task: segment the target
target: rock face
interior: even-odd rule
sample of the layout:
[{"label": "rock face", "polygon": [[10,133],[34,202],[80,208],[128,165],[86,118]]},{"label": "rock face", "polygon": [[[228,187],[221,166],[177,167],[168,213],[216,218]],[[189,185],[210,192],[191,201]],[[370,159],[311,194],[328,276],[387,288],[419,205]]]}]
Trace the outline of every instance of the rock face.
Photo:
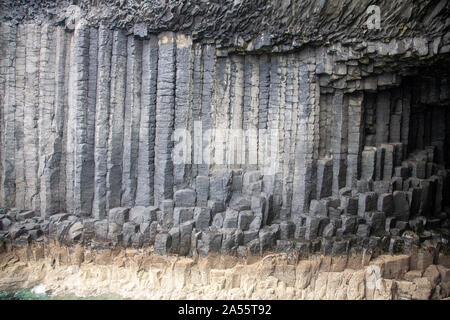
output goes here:
[{"label": "rock face", "polygon": [[[372,260],[367,254],[341,255],[330,257],[315,255],[298,260],[294,257],[284,254],[268,254],[263,257],[255,256],[244,258],[228,256],[224,257],[212,254],[204,258],[161,257],[148,250],[122,249],[109,249],[99,250],[78,246],[70,248],[52,243],[13,247],[0,241],[0,290],[13,290],[41,285],[45,287],[46,291],[59,296],[69,295],[86,296],[112,294],[128,299],[243,299],[354,300],[415,300],[444,299],[450,296],[450,267],[448,258],[436,257],[424,251],[414,255],[380,256]],[[157,236],[155,251],[166,250],[171,242],[166,233]],[[123,285],[123,278],[127,279],[127,286]],[[333,250],[338,251],[339,246],[333,246]]]},{"label": "rock face", "polygon": [[394,253],[412,249],[415,244],[431,244],[439,248],[448,246],[448,233],[437,232],[449,227],[450,189],[450,73],[448,15],[448,1],[427,2],[414,7],[408,1],[394,5],[380,5],[381,27],[375,30],[367,27],[368,5],[365,1],[191,1],[182,6],[180,1],[95,1],[81,0],[76,7],[65,1],[3,1],[0,34],[0,236],[26,242],[50,237],[66,243],[82,242],[101,247],[120,244],[131,248],[154,245],[158,254],[205,255],[216,252],[242,255],[272,250],[336,254],[377,248]]}]

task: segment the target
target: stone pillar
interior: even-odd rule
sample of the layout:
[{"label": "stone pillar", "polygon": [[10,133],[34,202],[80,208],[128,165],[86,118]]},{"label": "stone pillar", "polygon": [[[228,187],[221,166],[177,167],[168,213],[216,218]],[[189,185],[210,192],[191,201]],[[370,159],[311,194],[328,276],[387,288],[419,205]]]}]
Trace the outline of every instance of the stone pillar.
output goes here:
[{"label": "stone pillar", "polygon": [[107,188],[106,201],[106,210],[120,206],[121,197],[122,175],[123,148],[124,130],[124,120],[126,76],[127,56],[127,36],[121,31],[114,31],[112,42],[112,52],[111,63],[110,106],[109,129],[107,160],[107,171],[106,184]]},{"label": "stone pillar", "polygon": [[210,165],[212,157],[212,152],[211,147],[212,140],[213,120],[213,115],[216,109],[214,103],[214,82],[216,69],[215,68],[216,56],[215,51],[215,47],[211,45],[206,45],[202,53],[203,55],[203,64],[202,87],[201,110],[202,134],[202,142],[203,164],[198,166],[198,174],[208,176],[210,169]]},{"label": "stone pillar", "polygon": [[17,26],[10,24],[4,24],[2,27],[2,33],[6,40],[4,44],[7,46],[5,54],[4,60],[4,69],[1,71],[4,72],[4,91],[2,119],[1,134],[2,134],[1,155],[2,168],[1,181],[1,207],[11,208],[15,206],[15,194],[16,190],[15,179],[15,146],[14,133],[15,123],[16,101],[15,71],[16,65],[16,44]]},{"label": "stone pillar", "polygon": [[155,166],[154,162],[155,148],[156,107],[157,76],[158,72],[158,40],[156,36],[152,36],[149,40],[144,40],[142,54],[142,72],[141,99],[141,122],[139,134],[139,146],[138,165],[137,169],[138,173],[137,178],[136,205],[143,206],[153,205],[154,201],[154,178]]},{"label": "stone pillar", "polygon": [[122,191],[121,205],[128,207],[134,206],[135,202],[137,183],[137,165],[139,142],[139,132],[141,113],[141,93],[142,71],[142,41],[135,38],[134,35],[129,35],[127,42],[127,66],[126,89],[125,106],[124,133],[123,156]]},{"label": "stone pillar", "polygon": [[162,201],[173,197],[173,171],[172,152],[173,146],[172,135],[174,127],[175,88],[176,74],[176,54],[175,35],[169,31],[158,36],[159,51],[158,68],[157,95],[156,114],[155,159],[155,172],[154,189],[155,205],[159,206]]},{"label": "stone pillar", "polygon": [[42,216],[47,216],[59,212],[59,206],[55,199],[57,195],[57,191],[59,179],[59,173],[54,170],[59,167],[54,149],[57,138],[53,130],[53,123],[55,104],[56,47],[56,41],[60,39],[60,35],[56,36],[55,28],[45,23],[41,29],[40,67],[39,74],[39,116],[38,125],[40,146],[39,147],[39,166],[40,188],[40,212]]},{"label": "stone pillar", "polygon": [[332,138],[331,142],[333,161],[333,179],[332,192],[335,197],[339,194],[339,189],[345,186],[346,182],[346,169],[348,134],[348,98],[344,99],[344,93],[338,89],[335,92],[333,99],[333,109],[334,113]]},{"label": "stone pillar", "polygon": [[106,207],[107,203],[106,198],[107,186],[106,182],[107,172],[107,164],[108,142],[110,128],[109,123],[110,112],[111,62],[113,34],[106,26],[100,26],[98,33],[98,62],[96,106],[95,133],[95,147],[94,151],[95,169],[95,184],[93,206],[93,216],[98,219],[102,219],[106,217]]},{"label": "stone pillar", "polygon": [[359,179],[361,170],[360,159],[362,148],[364,124],[363,120],[364,110],[363,111],[364,102],[363,104],[364,96],[362,92],[357,92],[349,96],[348,117],[348,144],[347,167],[347,180],[346,187],[356,187],[356,181]]},{"label": "stone pillar", "polygon": [[384,91],[380,91],[377,96],[376,109],[376,136],[375,140],[377,146],[383,143],[387,143],[389,140],[390,113],[390,92],[386,90]]},{"label": "stone pillar", "polygon": [[318,116],[316,120],[316,106],[311,102],[316,101],[317,97],[313,100],[311,95],[312,89],[315,85],[311,80],[308,70],[308,65],[305,60],[301,60],[299,64],[298,83],[299,89],[299,98],[296,142],[295,155],[295,163],[293,187],[293,196],[291,214],[296,215],[309,211],[309,203],[316,195],[317,172],[316,165],[314,145],[313,146],[316,132],[316,124],[318,127]]},{"label": "stone pillar", "polygon": [[38,127],[38,118],[39,110],[38,106],[39,96],[39,74],[40,38],[40,27],[32,24],[26,24],[26,30],[27,38],[26,42],[25,87],[24,127],[24,147],[25,169],[26,193],[26,199],[24,207],[28,209],[36,210],[40,210],[38,171],[39,161],[38,156],[39,152],[38,148],[39,144]]},{"label": "stone pillar", "polygon": [[[189,133],[192,123],[190,116],[191,108],[191,93],[192,95],[191,85],[193,65],[192,46],[192,38],[179,34],[176,38],[176,78],[175,101],[175,130],[185,130]],[[174,186],[175,190],[185,188],[189,182],[187,173],[191,165],[189,164],[182,162],[184,163],[174,163],[174,169],[173,173],[174,177]],[[187,135],[182,142],[175,141],[175,143],[180,143],[187,148],[184,150],[191,153],[191,150],[189,146],[189,138]],[[190,159],[184,154],[183,154],[183,158]]]},{"label": "stone pillar", "polygon": [[[27,36],[25,26],[22,24],[18,26],[17,33],[16,62],[16,79],[15,83],[16,91],[15,130],[14,128],[15,150],[15,183],[16,187],[15,194],[15,206],[20,209],[25,209],[26,193],[24,147],[24,118],[25,96],[25,80],[26,52],[25,53]],[[8,48],[6,44],[4,48]],[[58,169],[59,167],[54,168]]]},{"label": "stone pillar", "polygon": [[90,153],[91,149],[89,145],[94,142],[88,139],[93,136],[90,131],[94,129],[92,124],[93,120],[92,106],[89,106],[89,101],[88,97],[89,85],[90,35],[90,31],[86,21],[80,20],[77,24],[74,32],[72,45],[70,54],[71,58],[69,97],[69,111],[72,116],[70,118],[72,129],[72,139],[67,142],[73,145],[73,207],[68,211],[80,216],[87,216],[91,214],[91,208],[94,189],[93,179],[94,173],[93,159]]}]

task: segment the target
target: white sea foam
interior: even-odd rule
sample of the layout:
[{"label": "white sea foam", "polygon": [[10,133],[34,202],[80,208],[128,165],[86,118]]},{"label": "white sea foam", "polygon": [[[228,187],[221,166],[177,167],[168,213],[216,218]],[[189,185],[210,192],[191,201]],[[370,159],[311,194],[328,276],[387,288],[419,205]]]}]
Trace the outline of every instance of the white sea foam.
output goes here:
[{"label": "white sea foam", "polygon": [[31,290],[32,293],[37,294],[45,294],[46,292],[46,288],[44,284],[40,284],[36,286]]}]

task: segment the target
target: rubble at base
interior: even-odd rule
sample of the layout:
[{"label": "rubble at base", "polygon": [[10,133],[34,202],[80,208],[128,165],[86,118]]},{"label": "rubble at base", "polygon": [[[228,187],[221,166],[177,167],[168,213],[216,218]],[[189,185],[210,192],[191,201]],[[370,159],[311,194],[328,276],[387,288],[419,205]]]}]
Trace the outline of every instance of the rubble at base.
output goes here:
[{"label": "rubble at base", "polygon": [[[81,244],[95,248],[108,248],[116,246],[138,248],[154,246],[156,254],[196,255],[205,256],[211,253],[244,257],[249,254],[261,255],[267,251],[294,253],[306,256],[310,254],[337,255],[363,252],[367,250],[376,255],[383,253],[397,254],[409,253],[422,246],[447,250],[450,233],[447,208],[442,207],[442,192],[448,191],[448,172],[432,162],[434,149],[430,147],[425,150],[412,154],[410,158],[400,163],[391,162],[394,156],[380,158],[385,167],[391,167],[392,179],[374,180],[358,180],[355,188],[341,188],[338,196],[330,196],[311,201],[308,214],[293,214],[288,218],[282,218],[283,208],[277,215],[272,204],[273,195],[262,191],[264,178],[258,171],[223,171],[209,178],[209,184],[216,190],[212,200],[204,201],[200,195],[210,192],[198,184],[198,189],[183,189],[176,192],[173,200],[165,200],[162,208],[139,206],[130,208],[122,207],[111,209],[105,219],[82,218],[65,213],[56,214],[44,219],[33,212],[14,209],[0,210],[0,234],[3,239],[11,239],[14,243],[45,242],[53,239],[68,245]],[[376,171],[373,163],[363,161],[363,171]],[[372,148],[366,151],[374,153],[372,157],[377,157],[376,149]],[[259,189],[250,187],[259,182]]]}]

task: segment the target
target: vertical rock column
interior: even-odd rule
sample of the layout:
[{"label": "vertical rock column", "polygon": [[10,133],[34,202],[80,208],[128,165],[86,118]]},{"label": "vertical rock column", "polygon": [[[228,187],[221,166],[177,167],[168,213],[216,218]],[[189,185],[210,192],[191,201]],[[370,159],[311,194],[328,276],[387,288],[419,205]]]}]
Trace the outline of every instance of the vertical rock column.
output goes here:
[{"label": "vertical rock column", "polygon": [[196,135],[196,123],[201,122],[201,98],[202,94],[203,76],[203,61],[202,57],[203,48],[201,44],[198,43],[193,45],[193,63],[192,86],[192,101],[191,108],[189,113],[190,121],[188,128],[191,136],[191,153],[190,157],[191,163],[190,170],[191,180],[193,181],[197,175],[198,177],[197,171],[201,157],[201,155],[195,147],[195,145],[199,143]]},{"label": "vertical rock column", "polygon": [[107,160],[107,175],[106,180],[107,194],[106,196],[107,200],[106,209],[109,209],[120,206],[121,197],[122,175],[123,148],[124,134],[124,120],[126,75],[127,59],[126,55],[127,51],[127,36],[121,31],[114,31],[113,35],[111,64],[110,105],[109,130]]},{"label": "vertical rock column", "polygon": [[[214,150],[211,151],[214,153],[214,164],[221,168],[225,163],[225,154],[227,137],[225,129],[228,129],[230,104],[230,70],[231,68],[229,59],[221,57],[217,59],[216,66],[215,93],[215,106],[216,110],[214,122],[213,142]],[[195,84],[195,73],[194,75],[194,86]]]},{"label": "vertical rock column", "polygon": [[332,140],[331,142],[332,146],[333,166],[333,173],[332,194],[336,197],[339,193],[339,189],[345,186],[346,182],[346,156],[347,150],[348,128],[348,103],[347,99],[344,99],[344,93],[340,90],[336,90],[333,99],[333,109],[334,115]]},{"label": "vertical rock column", "polygon": [[281,60],[280,56],[275,56],[271,58],[270,69],[270,74],[269,97],[267,112],[267,133],[265,139],[260,143],[265,144],[264,157],[264,167],[271,170],[265,171],[263,179],[264,183],[264,191],[270,194],[274,193],[275,187],[275,176],[279,171],[279,145],[280,125],[279,121],[280,117],[281,93]]},{"label": "vertical rock column", "polygon": [[402,158],[406,158],[408,150],[408,139],[409,135],[410,117],[411,90],[410,86],[407,84],[403,84],[402,93],[402,108],[401,137],[401,141],[403,145]]},{"label": "vertical rock column", "polygon": [[[80,20],[75,28],[71,50],[71,60],[69,96],[69,111],[71,116],[68,121],[73,121],[72,128],[73,139],[68,140],[69,144],[73,143],[73,206],[71,212],[80,216],[87,216],[91,214],[92,202],[94,191],[94,168],[92,147],[93,141],[88,141],[92,136],[91,130],[95,130],[92,124],[93,119],[92,108],[89,104],[88,93],[89,89],[90,31],[86,21]],[[92,55],[92,59],[96,59],[96,55]]]},{"label": "vertical rock column", "polygon": [[154,162],[155,150],[156,103],[158,64],[158,40],[156,36],[152,36],[149,40],[143,40],[142,57],[142,73],[141,96],[141,122],[139,134],[139,150],[137,172],[137,182],[136,199],[135,204],[145,206],[152,205],[154,201],[154,176],[155,166]]},{"label": "vertical rock column", "polygon": [[298,98],[298,62],[294,54],[290,54],[287,59],[286,78],[285,106],[284,127],[284,139],[283,168],[282,198],[284,217],[285,219],[290,213],[290,209],[292,205],[292,197],[293,171],[295,160],[294,154],[295,152],[295,139],[297,126]]},{"label": "vertical rock column", "polygon": [[110,78],[111,64],[112,42],[112,31],[101,25],[98,32],[98,52],[97,65],[98,69],[97,76],[97,92],[96,97],[95,142],[94,153],[95,169],[94,186],[93,215],[96,218],[101,219],[106,216],[106,195],[107,187],[106,183],[107,171],[107,156],[109,132],[110,102]]},{"label": "vertical rock column", "polygon": [[[191,131],[192,122],[190,118],[191,96],[192,92],[191,88],[192,72],[192,38],[179,34],[176,38],[176,80],[175,103],[175,130],[186,130],[186,133]],[[189,182],[187,179],[188,178],[187,173],[189,169],[189,165],[182,160],[181,163],[174,163],[174,186],[179,189],[186,187]],[[187,148],[182,151],[192,152],[191,151],[188,144],[188,138],[186,135],[180,143]],[[183,153],[182,157],[184,158],[187,156]]]},{"label": "vertical rock column", "polygon": [[67,62],[67,36],[63,27],[57,27],[55,32],[56,36],[56,43],[55,66],[54,74],[55,78],[55,90],[54,109],[52,123],[52,127],[54,131],[54,139],[52,142],[52,154],[50,170],[50,186],[51,198],[50,202],[51,206],[49,213],[53,213],[64,210],[64,203],[65,196],[63,188],[61,186],[65,184],[65,180],[60,179],[64,171],[63,158],[64,158],[63,151],[64,145],[63,138],[66,124],[65,122],[67,105],[66,98],[66,93],[67,87],[66,78],[67,70],[66,66]]},{"label": "vertical rock column", "polygon": [[258,157],[258,146],[257,135],[258,131],[259,95],[259,60],[257,56],[251,55],[247,55],[245,58],[244,91],[243,129],[245,134],[245,157],[248,169],[253,170],[257,169]]},{"label": "vertical rock column", "polygon": [[[14,138],[15,140],[15,183],[16,187],[15,196],[15,206],[20,209],[25,209],[26,190],[25,189],[25,173],[24,150],[24,117],[25,95],[25,64],[26,54],[25,50],[26,44],[26,32],[24,24],[18,26],[17,33],[16,64],[16,81],[15,85],[16,89],[16,99],[15,122]],[[6,45],[5,48],[9,48]]]},{"label": "vertical rock column", "polygon": [[15,206],[15,143],[14,139],[16,99],[15,73],[16,61],[16,41],[17,27],[10,24],[4,24],[2,28],[3,37],[6,37],[6,44],[7,48],[5,53],[4,68],[3,70],[5,79],[4,88],[1,134],[2,134],[1,155],[2,168],[1,181],[1,206],[9,208]]},{"label": "vertical rock column", "polygon": [[311,80],[306,59],[302,59],[299,64],[298,81],[298,115],[295,154],[295,162],[293,188],[293,194],[291,214],[296,215],[309,211],[309,201],[314,198],[316,193],[316,170],[314,146],[316,121],[320,120],[316,113],[315,101],[320,97],[311,96],[314,91],[315,85]]},{"label": "vertical rock column", "polygon": [[176,70],[176,56],[175,35],[170,32],[159,34],[158,40],[159,48],[158,71],[157,92],[156,115],[155,148],[155,172],[154,189],[155,205],[159,206],[163,200],[173,198],[173,172],[172,151],[173,147],[172,134],[174,127],[175,88]]},{"label": "vertical rock column", "polygon": [[121,205],[124,206],[132,207],[135,202],[137,183],[137,165],[139,142],[139,130],[141,114],[141,91],[142,69],[142,41],[138,40],[132,35],[129,35],[127,43],[127,68],[126,89],[125,112],[123,155],[122,195]]},{"label": "vertical rock column", "polygon": [[234,55],[230,57],[231,61],[230,95],[230,122],[229,127],[230,131],[227,143],[226,157],[229,168],[239,168],[243,162],[242,132],[243,110],[243,102],[244,96],[243,92],[244,84],[244,59],[242,56]]},{"label": "vertical rock column", "polygon": [[376,145],[382,144],[383,143],[387,143],[389,140],[390,115],[390,92],[386,90],[379,92],[377,96],[376,109],[376,135],[375,139]]},{"label": "vertical rock column", "polygon": [[[270,57],[266,55],[262,55],[259,59],[259,93],[258,98],[259,102],[258,119],[258,128],[260,134],[266,130],[267,130],[268,108],[269,102],[270,80]],[[258,166],[262,168],[265,164],[266,158],[266,147],[262,138],[259,134],[258,138]]]},{"label": "vertical rock column", "polygon": [[214,94],[215,64],[216,59],[215,48],[214,46],[209,44],[204,47],[203,54],[203,64],[202,87],[201,110],[202,134],[202,156],[203,160],[201,165],[198,166],[198,175],[208,176],[212,157],[212,145],[211,147],[212,140],[213,120],[213,116],[215,113]]},{"label": "vertical rock column", "polygon": [[26,192],[26,199],[24,207],[28,209],[36,210],[40,210],[38,170],[39,162],[39,148],[38,123],[39,107],[38,103],[39,99],[39,67],[40,45],[40,27],[32,24],[26,24],[26,31],[27,36],[26,43],[25,76],[25,97],[24,120],[24,148],[25,170]]},{"label": "vertical rock column", "polygon": [[[283,193],[283,185],[285,185],[284,176],[284,164],[286,160],[285,157],[286,152],[285,149],[286,123],[286,115],[289,119],[289,113],[286,114],[286,84],[288,55],[280,55],[280,87],[278,113],[278,153],[277,157],[278,167],[274,177],[273,205],[273,209],[276,214],[279,214],[282,205]],[[291,68],[288,72],[292,72]],[[285,214],[283,218],[287,218]]]},{"label": "vertical rock column", "polygon": [[54,193],[54,188],[59,179],[55,179],[55,174],[54,170],[60,165],[55,160],[55,154],[54,145],[56,137],[55,132],[52,127],[52,119],[54,118],[55,96],[56,38],[55,29],[47,24],[44,24],[41,29],[40,67],[39,76],[39,117],[38,121],[39,141],[39,166],[40,188],[40,210],[42,216],[46,216],[56,213],[59,209],[58,203],[53,198],[58,195]]},{"label": "vertical rock column", "polygon": [[364,97],[362,92],[357,92],[349,96],[348,113],[348,144],[347,167],[347,180],[346,187],[356,187],[356,182],[359,178],[360,174],[360,158],[362,150],[364,120],[363,117],[364,113],[363,106],[363,99]]}]

